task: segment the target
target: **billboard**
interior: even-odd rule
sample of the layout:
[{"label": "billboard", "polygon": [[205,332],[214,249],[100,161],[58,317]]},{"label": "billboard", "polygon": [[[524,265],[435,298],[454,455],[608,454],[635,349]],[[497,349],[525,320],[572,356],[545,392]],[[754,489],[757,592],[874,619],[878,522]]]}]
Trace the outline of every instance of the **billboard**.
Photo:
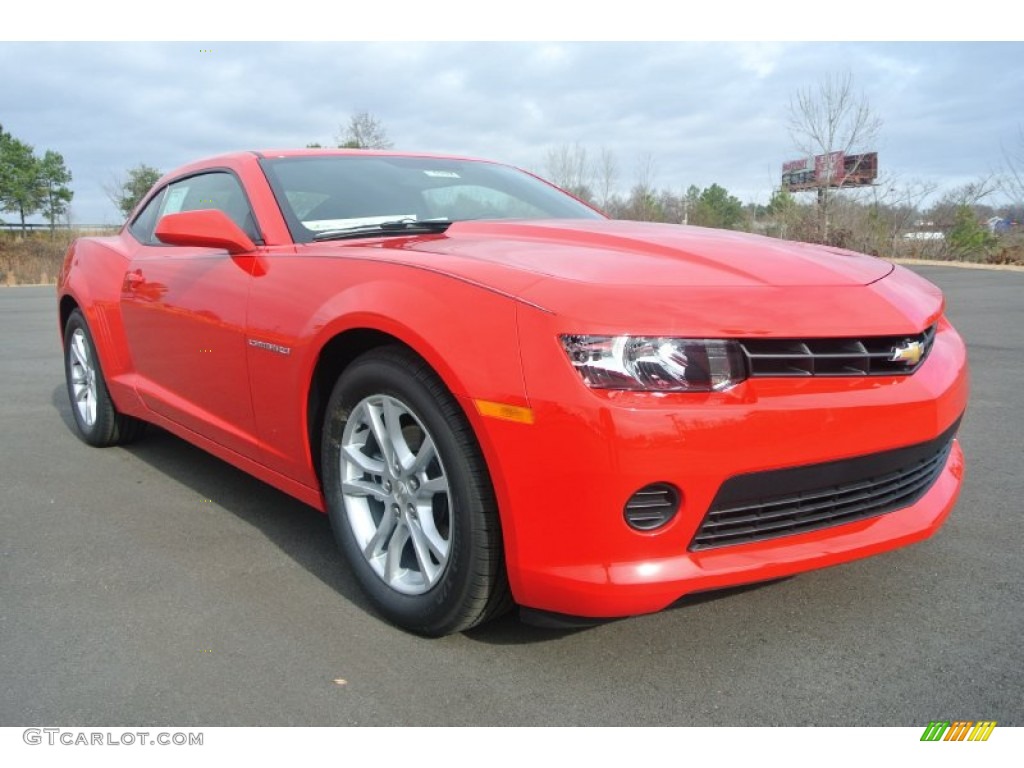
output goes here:
[{"label": "billboard", "polygon": [[791,191],[797,189],[810,188],[815,180],[815,164],[813,156],[798,160],[794,160],[783,164],[782,185]]},{"label": "billboard", "polygon": [[789,191],[796,191],[829,187],[870,186],[876,180],[878,171],[877,152],[847,155],[840,151],[829,153],[786,162],[782,168],[782,186]]},{"label": "billboard", "polygon": [[871,184],[877,179],[878,171],[878,165],[877,152],[852,155],[847,155],[844,160],[844,186],[862,186]]}]

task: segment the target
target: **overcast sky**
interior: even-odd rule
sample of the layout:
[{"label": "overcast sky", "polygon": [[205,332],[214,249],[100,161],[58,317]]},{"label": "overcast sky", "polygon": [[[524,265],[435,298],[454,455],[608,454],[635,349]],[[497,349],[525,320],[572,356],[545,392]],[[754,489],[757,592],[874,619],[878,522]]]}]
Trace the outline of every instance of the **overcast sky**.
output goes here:
[{"label": "overcast sky", "polygon": [[998,169],[1005,149],[1019,148],[1024,127],[1024,43],[936,43],[477,42],[291,42],[206,42],[198,43],[0,43],[0,125],[41,153],[49,148],[61,152],[74,176],[72,213],[75,224],[115,223],[119,216],[101,186],[133,165],[145,163],[166,171],[200,157],[238,149],[303,146],[316,140],[328,146],[351,113],[367,110],[382,121],[397,149],[457,153],[505,161],[544,174],[547,150],[577,141],[593,155],[606,146],[618,160],[620,188],[628,190],[642,157],[654,158],[654,186],[676,191],[718,183],[745,201],[766,202],[786,160],[799,156],[786,128],[791,97],[830,74],[848,72],[883,124],[875,149],[883,176],[936,182],[946,190]]}]

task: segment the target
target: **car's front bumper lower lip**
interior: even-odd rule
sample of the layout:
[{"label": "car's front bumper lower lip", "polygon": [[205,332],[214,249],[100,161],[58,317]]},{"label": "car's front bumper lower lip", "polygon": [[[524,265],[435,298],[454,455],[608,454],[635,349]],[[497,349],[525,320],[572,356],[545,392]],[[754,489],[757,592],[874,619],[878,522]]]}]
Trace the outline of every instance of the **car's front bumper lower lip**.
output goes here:
[{"label": "car's front bumper lower lip", "polygon": [[945,466],[931,489],[915,505],[854,523],[742,545],[736,545],[643,561],[558,566],[523,575],[530,592],[523,600],[525,604],[570,615],[596,617],[616,617],[660,611],[688,594],[778,578],[839,564],[905,546],[931,536],[941,526],[958,499],[963,471],[963,453],[955,441]]}]

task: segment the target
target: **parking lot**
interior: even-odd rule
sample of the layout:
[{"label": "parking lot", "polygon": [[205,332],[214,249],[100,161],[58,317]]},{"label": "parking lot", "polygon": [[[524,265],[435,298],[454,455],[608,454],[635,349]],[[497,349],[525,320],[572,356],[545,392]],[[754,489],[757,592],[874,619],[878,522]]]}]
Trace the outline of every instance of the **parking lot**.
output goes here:
[{"label": "parking lot", "polygon": [[1024,272],[917,267],[946,292],[950,316],[968,343],[972,369],[972,401],[961,431],[968,476],[959,505],[938,535],[911,548],[774,583],[691,598],[664,612],[575,631],[542,630],[520,624],[514,614],[462,635],[430,641],[403,633],[374,616],[335,549],[327,520],[319,513],[158,429],[130,448],[91,449],[74,436],[64,383],[53,287],[0,288],[0,612],[0,725],[430,725],[926,725],[931,719],[992,719],[1003,725],[1024,725],[1024,280]]}]

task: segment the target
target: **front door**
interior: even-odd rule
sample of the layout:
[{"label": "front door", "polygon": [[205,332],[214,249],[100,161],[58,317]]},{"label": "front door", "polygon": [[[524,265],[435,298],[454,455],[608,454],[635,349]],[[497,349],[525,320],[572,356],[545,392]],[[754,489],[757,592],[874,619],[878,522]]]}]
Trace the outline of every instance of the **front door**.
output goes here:
[{"label": "front door", "polygon": [[[167,246],[158,242],[150,234],[161,217],[169,213],[212,208],[222,210],[244,228],[253,231],[248,204],[238,180],[228,172],[216,172],[191,176],[168,185],[140,214],[132,231],[142,240],[132,257],[122,288],[121,303],[127,338],[138,377],[137,390],[148,407],[182,426],[253,459],[260,458],[250,393],[246,341],[246,320],[251,260],[238,260],[221,249]],[[135,226],[141,221],[143,231],[136,233]]]}]

